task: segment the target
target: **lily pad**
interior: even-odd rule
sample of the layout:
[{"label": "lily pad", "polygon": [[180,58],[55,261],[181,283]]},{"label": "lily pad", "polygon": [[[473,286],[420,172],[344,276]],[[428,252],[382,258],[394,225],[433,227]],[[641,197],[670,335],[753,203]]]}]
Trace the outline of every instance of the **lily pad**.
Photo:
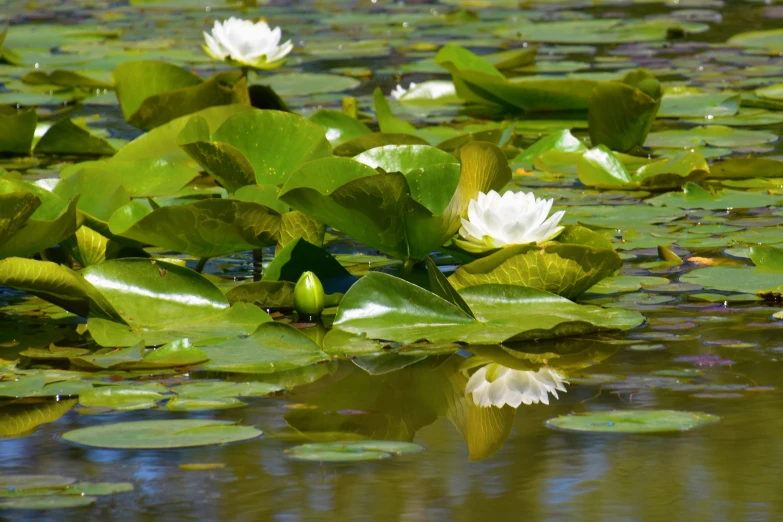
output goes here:
[{"label": "lily pad", "polygon": [[159,449],[182,448],[231,443],[251,440],[260,436],[262,432],[254,427],[238,425],[229,421],[190,419],[182,420],[160,420],[129,422],[101,425],[69,431],[61,436],[64,440],[85,446],[116,449]]},{"label": "lily pad", "polygon": [[238,113],[226,119],[218,129],[209,136],[209,127],[206,121],[197,119],[189,123],[180,136],[179,142],[183,149],[207,171],[232,191],[254,179],[256,183],[278,185],[284,183],[293,171],[308,161],[331,156],[331,148],[322,127],[298,115],[272,110],[252,110]]},{"label": "lily pad", "polygon": [[133,201],[117,209],[109,219],[109,228],[112,234],[144,243],[204,258],[214,257],[274,245],[280,225],[280,215],[268,207],[256,203],[227,199],[210,198],[205,200],[162,207],[153,210],[138,201]]},{"label": "lily pad", "polygon": [[61,509],[74,508],[88,506],[93,504],[97,501],[96,497],[90,496],[64,496],[53,495],[49,496],[38,496],[22,497],[10,500],[0,503],[0,509],[31,510],[38,510]]},{"label": "lily pad", "polygon": [[378,441],[364,440],[361,441],[318,443],[300,445],[286,451],[289,456],[297,460],[325,462],[349,462],[373,460],[382,460],[398,455],[418,453],[425,449],[421,446],[413,443],[392,441]]},{"label": "lily pad", "polygon": [[[422,258],[441,245],[457,231],[469,201],[481,192],[502,188],[510,179],[510,170],[505,157],[497,146],[486,143],[472,142],[460,149],[461,169],[455,191],[456,170],[451,162],[427,166],[426,160],[415,158],[422,166],[406,173],[394,172],[379,173],[374,168],[359,161],[342,158],[328,158],[309,162],[296,171],[281,190],[280,198],[299,210],[364,242],[392,256],[403,258]],[[395,149],[394,156],[401,157],[410,153],[413,145]],[[387,166],[392,165],[387,158],[384,162]]]},{"label": "lily pad", "polygon": [[590,413],[566,415],[551,419],[546,422],[547,427],[569,431],[608,433],[653,433],[685,431],[707,424],[719,421],[720,417],[704,413],[667,410],[613,410]]},{"label": "lily pad", "polygon": [[747,192],[728,189],[712,192],[693,183],[687,183],[680,193],[673,192],[661,195],[647,200],[650,204],[687,209],[725,209],[762,207],[776,205],[783,201],[783,195],[773,195],[762,192]]},{"label": "lily pad", "polygon": [[571,299],[576,298],[599,281],[619,269],[622,263],[617,253],[610,249],[599,249],[588,246],[554,243],[545,246],[517,245],[509,246],[485,257],[461,266],[448,280],[459,290],[465,287],[483,284],[502,284],[519,285],[546,291]]},{"label": "lily pad", "polygon": [[576,304],[562,297],[535,289],[511,285],[482,285],[465,288],[459,293],[475,315],[475,319],[453,304],[408,282],[383,273],[370,273],[359,280],[344,296],[333,323],[335,329],[326,335],[324,343],[328,351],[331,341],[339,338],[338,330],[369,338],[405,343],[427,340],[431,342],[500,343],[528,339],[539,339],[580,334],[598,330],[629,329],[641,324],[644,318],[634,312],[622,310],[607,310],[596,307]]}]

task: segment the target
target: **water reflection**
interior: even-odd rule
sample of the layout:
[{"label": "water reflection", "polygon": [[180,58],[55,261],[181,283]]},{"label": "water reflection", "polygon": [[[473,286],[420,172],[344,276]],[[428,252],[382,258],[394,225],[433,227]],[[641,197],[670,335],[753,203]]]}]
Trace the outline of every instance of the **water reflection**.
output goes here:
[{"label": "water reflection", "polygon": [[417,360],[399,370],[374,376],[351,364],[342,364],[337,372],[309,385],[297,387],[289,397],[295,403],[284,418],[293,432],[279,434],[288,437],[300,436],[306,440],[348,440],[360,438],[412,441],[419,430],[442,418],[448,420],[462,437],[467,446],[469,459],[475,461],[488,458],[499,450],[511,431],[516,411],[522,404],[549,403],[550,392],[557,398],[557,391],[565,391],[566,372],[583,368],[610,357],[618,348],[606,342],[567,339],[527,345],[527,349],[536,349],[534,353],[498,346],[470,346],[470,352]]}]

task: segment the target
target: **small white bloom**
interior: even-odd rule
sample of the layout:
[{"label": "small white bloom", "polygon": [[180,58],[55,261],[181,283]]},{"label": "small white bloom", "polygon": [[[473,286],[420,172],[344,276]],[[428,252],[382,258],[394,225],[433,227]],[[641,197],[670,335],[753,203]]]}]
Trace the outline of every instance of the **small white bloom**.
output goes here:
[{"label": "small white bloom", "polygon": [[253,22],[232,17],[222,22],[216,21],[210,34],[205,32],[204,36],[206,44],[202,46],[205,52],[216,60],[221,60],[233,65],[247,66],[259,69],[270,69],[279,67],[286,62],[282,59],[292,51],[294,45],[290,40],[280,46],[281,32],[279,27],[272,29],[265,21]]},{"label": "small white bloom", "polygon": [[417,84],[412,82],[409,85],[408,89],[405,89],[402,85],[398,84],[395,89],[393,89],[390,93],[393,99],[398,100],[408,93],[409,90],[416,88]]},{"label": "small white bloom", "polygon": [[507,404],[515,408],[519,407],[523,403],[527,405],[541,403],[548,404],[550,392],[555,398],[559,398],[557,391],[567,392],[563,383],[568,383],[563,375],[550,368],[542,368],[537,371],[514,370],[495,363],[491,363],[481,368],[470,377],[466,387],[466,393],[472,395],[475,404],[482,407],[494,406],[501,408]]},{"label": "small white bloom", "polygon": [[477,199],[471,200],[468,207],[468,219],[462,218],[462,226],[459,233],[465,240],[476,244],[498,248],[512,244],[542,243],[555,237],[565,228],[558,225],[564,215],[564,211],[558,211],[547,219],[553,204],[553,199],[547,200],[536,198],[534,194],[508,191],[502,196],[494,190],[487,193],[479,193]]}]

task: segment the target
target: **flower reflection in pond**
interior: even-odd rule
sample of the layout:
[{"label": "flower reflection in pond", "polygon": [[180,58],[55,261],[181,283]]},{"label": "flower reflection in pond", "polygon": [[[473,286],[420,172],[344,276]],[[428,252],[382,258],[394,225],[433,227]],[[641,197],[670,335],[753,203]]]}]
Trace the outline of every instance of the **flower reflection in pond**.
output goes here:
[{"label": "flower reflection in pond", "polygon": [[481,368],[472,375],[466,387],[466,394],[472,394],[474,403],[483,407],[495,406],[500,408],[507,404],[515,408],[523,403],[527,405],[540,403],[549,404],[549,393],[558,398],[557,391],[567,392],[563,383],[568,383],[563,375],[553,369],[545,367],[537,371],[516,370],[493,363]]}]

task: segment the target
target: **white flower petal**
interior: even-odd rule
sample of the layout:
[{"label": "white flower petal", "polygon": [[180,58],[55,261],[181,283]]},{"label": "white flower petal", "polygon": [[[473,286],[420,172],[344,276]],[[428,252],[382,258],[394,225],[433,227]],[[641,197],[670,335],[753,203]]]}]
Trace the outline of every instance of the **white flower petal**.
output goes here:
[{"label": "white flower petal", "polygon": [[[485,244],[496,247],[512,244],[542,243],[556,237],[564,227],[557,227],[565,212],[560,211],[547,218],[554,203],[553,199],[536,198],[533,193],[513,192],[509,191],[502,195],[494,191],[486,193],[481,192],[468,204],[467,220],[463,220],[463,225],[460,233],[466,240],[476,242],[476,238],[481,238]],[[467,232],[471,237],[466,236],[462,231]],[[466,221],[475,226],[468,226]]]},{"label": "white flower petal", "polygon": [[257,23],[232,17],[222,22],[216,21],[210,34],[205,33],[205,51],[215,59],[230,60],[247,66],[267,66],[276,62],[280,62],[293,48],[293,44],[290,40],[280,46],[282,34],[280,27],[272,29],[264,20]]},{"label": "white flower petal", "polygon": [[[557,391],[567,392],[563,383],[568,383],[563,376],[551,368],[542,368],[537,371],[514,370],[492,363],[477,370],[470,378],[466,386],[466,394],[471,394],[475,404],[484,407],[495,406],[500,408],[505,405],[509,405],[515,408],[524,403],[528,405],[542,403],[549,405],[550,400],[549,393],[558,399]],[[493,382],[488,381],[487,374],[490,369],[494,378]]]}]

